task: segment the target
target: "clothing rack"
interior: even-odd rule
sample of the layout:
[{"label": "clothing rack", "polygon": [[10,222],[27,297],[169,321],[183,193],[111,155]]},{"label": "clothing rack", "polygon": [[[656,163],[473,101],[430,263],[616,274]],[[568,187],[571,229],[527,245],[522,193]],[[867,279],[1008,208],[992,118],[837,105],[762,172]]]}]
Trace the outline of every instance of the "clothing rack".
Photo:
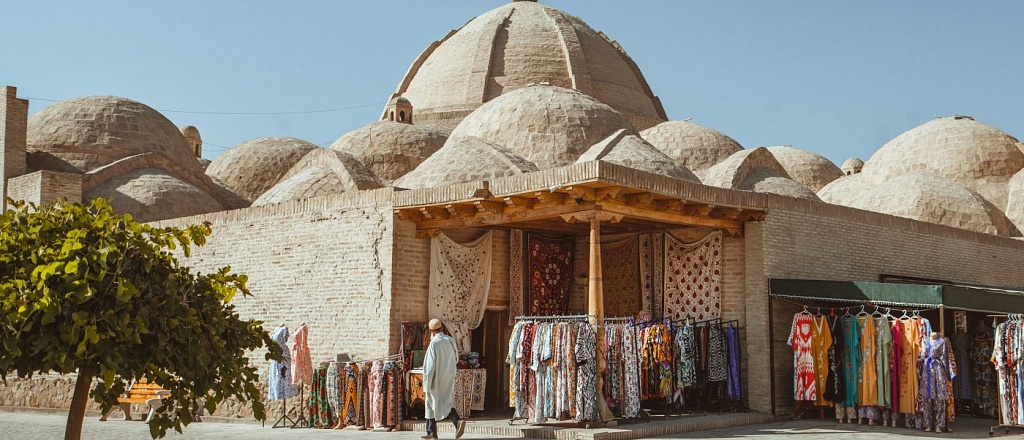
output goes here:
[{"label": "clothing rack", "polygon": [[583,320],[591,318],[597,315],[585,314],[581,315],[558,315],[536,316],[520,316],[515,318],[516,321],[539,321],[562,320]]},{"label": "clothing rack", "polygon": [[402,353],[396,353],[398,354],[393,354],[382,357],[360,360],[352,360],[340,362],[347,364],[373,362],[377,361],[402,362]]},{"label": "clothing rack", "polygon": [[[1024,428],[1024,425],[1009,423],[1003,419],[1003,412],[1000,408],[998,412],[998,424],[990,428],[989,437],[994,436],[995,429],[999,428],[1003,428],[1005,434],[1009,434],[1012,427],[1013,428]],[[1005,319],[1010,322],[1024,322],[1024,314],[990,314],[985,316],[1000,319]],[[1005,398],[1000,391],[999,394],[999,400],[1001,401]]]}]

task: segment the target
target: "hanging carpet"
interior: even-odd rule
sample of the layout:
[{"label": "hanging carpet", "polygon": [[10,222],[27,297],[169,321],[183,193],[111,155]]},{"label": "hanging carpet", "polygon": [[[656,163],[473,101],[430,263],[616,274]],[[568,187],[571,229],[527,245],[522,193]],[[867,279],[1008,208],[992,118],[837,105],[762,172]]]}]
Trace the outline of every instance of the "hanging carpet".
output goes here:
[{"label": "hanging carpet", "polygon": [[677,239],[670,234],[665,234],[664,316],[673,320],[692,319],[699,321],[720,317],[721,301],[722,231],[714,231],[696,242],[688,244]]},{"label": "hanging carpet", "polygon": [[634,317],[642,308],[640,289],[640,257],[638,247],[638,240],[635,235],[628,238],[608,243],[601,243],[601,258],[604,304],[604,316],[609,317]]},{"label": "hanging carpet", "polygon": [[539,235],[529,234],[527,239],[528,243],[528,256],[529,286],[527,302],[528,315],[563,315],[568,314],[575,241],[575,237],[559,238],[547,238]]},{"label": "hanging carpet", "polygon": [[511,229],[509,236],[509,248],[510,252],[509,259],[509,305],[510,309],[509,318],[509,326],[516,325],[515,317],[523,316],[524,304],[524,291],[525,287],[524,266],[524,255],[523,230],[519,229]]}]

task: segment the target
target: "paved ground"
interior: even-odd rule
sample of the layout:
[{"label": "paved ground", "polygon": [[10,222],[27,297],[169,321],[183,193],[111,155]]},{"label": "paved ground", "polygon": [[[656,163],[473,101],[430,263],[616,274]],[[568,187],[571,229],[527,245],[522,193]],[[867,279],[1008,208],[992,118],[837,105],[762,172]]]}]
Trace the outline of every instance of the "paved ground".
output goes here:
[{"label": "paved ground", "polygon": [[[940,438],[988,438],[988,428],[993,424],[991,420],[961,418],[954,426],[955,432],[942,434],[928,433],[902,428],[871,427],[864,425],[840,425],[831,421],[805,420],[699,432],[661,437],[676,439],[710,438],[715,439],[733,439],[756,438],[760,440],[789,439],[814,440],[869,439],[874,440]],[[274,429],[251,423],[208,423],[191,424],[183,434],[170,433],[167,438],[176,440],[240,438],[260,440],[308,439],[365,439],[390,440],[418,440],[421,432],[400,432],[380,433],[352,430],[335,431],[303,429]],[[0,439],[34,440],[39,439],[59,439],[63,437],[65,416],[52,414],[0,412]],[[83,430],[83,439],[149,439],[147,426],[140,422],[109,421],[100,423],[95,417],[87,417]],[[1024,439],[1024,430],[1018,429],[1009,436],[997,431],[996,438]],[[463,439],[498,439],[503,437],[467,433]],[[452,439],[452,434],[442,432],[442,439]]]}]

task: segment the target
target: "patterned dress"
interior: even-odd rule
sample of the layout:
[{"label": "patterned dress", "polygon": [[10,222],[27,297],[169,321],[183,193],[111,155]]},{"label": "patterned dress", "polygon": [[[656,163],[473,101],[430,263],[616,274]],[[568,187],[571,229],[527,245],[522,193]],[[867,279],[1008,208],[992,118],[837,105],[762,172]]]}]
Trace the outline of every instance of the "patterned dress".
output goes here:
[{"label": "patterned dress", "polygon": [[708,381],[713,382],[727,381],[727,357],[724,333],[720,325],[709,325],[709,338]]},{"label": "patterned dress", "polygon": [[[860,373],[858,377],[858,405],[863,406],[878,406],[878,399],[876,359],[877,353],[876,347],[877,337],[874,320],[869,314],[857,316],[857,324],[860,331],[859,337],[861,353]],[[867,414],[861,417],[869,417]]]},{"label": "patterned dress", "polygon": [[301,324],[296,331],[294,335],[294,343],[291,350],[292,359],[294,363],[291,380],[293,384],[297,384],[301,383],[309,385],[312,379],[313,369],[308,341],[308,328],[305,324]]},{"label": "patterned dress", "polygon": [[328,367],[324,366],[319,366],[314,369],[311,382],[310,393],[307,406],[309,413],[309,423],[311,428],[330,428],[332,425],[332,416],[329,408],[326,377]]},{"label": "patterned dress", "polygon": [[856,318],[852,316],[842,317],[844,343],[843,364],[845,395],[845,399],[842,406],[849,408],[853,408],[858,405],[859,399],[858,389],[861,359],[862,353],[860,349],[860,345],[858,327]]},{"label": "patterned dress", "polygon": [[596,333],[590,325],[584,325],[579,328],[575,352],[577,361],[577,408],[576,421],[594,421],[600,419],[598,404],[597,383]]},{"label": "patterned dress", "polygon": [[295,386],[291,383],[291,355],[287,343],[289,336],[289,329],[285,326],[280,326],[271,333],[271,337],[282,349],[283,359],[279,361],[273,360],[270,361],[267,375],[268,379],[268,400],[278,400],[298,396],[298,391]]},{"label": "patterned dress", "polygon": [[787,343],[794,351],[794,398],[799,401],[813,401],[817,399],[817,394],[815,386],[815,375],[812,348],[813,316],[805,313],[798,313],[794,317],[789,338]]},{"label": "patterned dress", "polygon": [[676,353],[676,389],[680,389],[697,386],[695,365],[696,361],[694,327],[688,324],[677,330],[674,342]]},{"label": "patterned dress", "polygon": [[924,340],[920,358],[921,370],[919,381],[918,398],[921,403],[922,418],[923,424],[919,427],[924,429],[945,428],[947,416],[947,402],[952,398],[948,382],[953,376],[955,367],[951,357],[952,352],[948,339],[940,337],[934,339],[929,337]]},{"label": "patterned dress", "polygon": [[344,372],[339,366],[337,362],[331,362],[327,368],[326,375],[327,399],[331,416],[331,420],[332,426],[337,422],[343,411],[342,406],[342,396],[344,385]]},{"label": "patterned dress", "polygon": [[917,323],[912,319],[900,319],[902,332],[901,357],[899,392],[899,413],[913,414],[916,409],[916,401],[918,393],[917,361],[920,351],[920,337]]},{"label": "patterned dress", "polygon": [[341,415],[346,425],[355,425],[358,421],[358,415],[360,407],[359,392],[359,367],[355,364],[347,364],[344,369],[345,378],[344,391],[344,396],[342,405],[343,409]]},{"label": "patterned dress", "polygon": [[828,406],[833,403],[826,396],[826,391],[830,368],[829,357],[829,351],[832,347],[833,343],[833,339],[826,316],[815,316],[813,319],[812,348],[815,388],[817,392],[817,399],[814,403],[819,406]]},{"label": "patterned dress", "polygon": [[634,418],[638,416],[640,411],[639,370],[636,346],[636,329],[631,326],[624,327],[623,340],[624,341],[623,354],[625,382],[625,407],[623,411],[623,416],[629,418]]}]

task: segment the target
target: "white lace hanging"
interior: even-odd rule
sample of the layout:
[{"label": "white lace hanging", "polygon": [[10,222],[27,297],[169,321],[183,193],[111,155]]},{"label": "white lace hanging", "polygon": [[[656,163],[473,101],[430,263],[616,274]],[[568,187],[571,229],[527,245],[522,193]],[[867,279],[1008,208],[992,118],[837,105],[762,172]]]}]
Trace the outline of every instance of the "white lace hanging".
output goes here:
[{"label": "white lace hanging", "polygon": [[433,236],[431,242],[430,282],[429,293],[430,298],[428,311],[430,316],[442,320],[457,343],[460,352],[467,352],[471,346],[471,330],[478,327],[484,314],[490,284],[492,261],[492,232],[488,232],[478,239],[466,245],[462,245],[453,241],[442,233]]}]

